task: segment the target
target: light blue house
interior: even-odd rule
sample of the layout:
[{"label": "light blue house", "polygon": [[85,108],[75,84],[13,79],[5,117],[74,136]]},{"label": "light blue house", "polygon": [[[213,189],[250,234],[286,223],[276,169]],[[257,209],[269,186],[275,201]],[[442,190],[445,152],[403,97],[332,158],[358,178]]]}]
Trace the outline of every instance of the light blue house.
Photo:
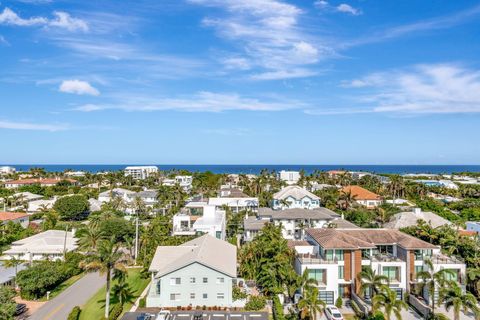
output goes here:
[{"label": "light blue house", "polygon": [[292,186],[288,186],[273,195],[271,206],[273,210],[296,209],[316,209],[320,207],[320,198],[314,194],[299,186],[294,185]]},{"label": "light blue house", "polygon": [[178,246],[161,246],[157,248],[149,270],[152,276],[152,281],[146,301],[146,307],[162,307],[193,306],[208,306],[231,307],[233,302],[232,295],[233,282],[237,277],[236,258],[236,247],[224,241],[207,234]]}]

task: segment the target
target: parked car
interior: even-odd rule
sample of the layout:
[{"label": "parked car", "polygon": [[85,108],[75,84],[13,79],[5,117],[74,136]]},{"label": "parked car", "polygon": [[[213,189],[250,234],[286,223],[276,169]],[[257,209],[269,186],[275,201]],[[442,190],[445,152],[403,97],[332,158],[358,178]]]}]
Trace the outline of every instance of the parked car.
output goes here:
[{"label": "parked car", "polygon": [[325,314],[328,320],[342,320],[344,319],[341,313],[336,306],[330,305],[328,305],[325,310]]},{"label": "parked car", "polygon": [[137,320],[155,320],[156,315],[154,314],[147,313],[143,313],[138,316],[137,315]]},{"label": "parked car", "polygon": [[21,303],[17,303],[16,307],[15,316],[21,315],[23,313],[27,310],[26,304]]},{"label": "parked car", "polygon": [[170,311],[166,310],[161,310],[157,315],[156,320],[169,320],[171,319],[171,315]]}]

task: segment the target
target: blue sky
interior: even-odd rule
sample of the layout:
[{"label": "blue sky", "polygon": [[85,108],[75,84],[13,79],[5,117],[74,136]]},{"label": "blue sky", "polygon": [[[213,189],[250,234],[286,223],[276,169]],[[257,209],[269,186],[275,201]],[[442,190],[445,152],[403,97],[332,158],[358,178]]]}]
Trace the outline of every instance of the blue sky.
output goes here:
[{"label": "blue sky", "polygon": [[122,1],[18,0],[0,1],[0,163],[49,163],[264,164],[480,164],[480,1],[317,0],[150,0]]}]

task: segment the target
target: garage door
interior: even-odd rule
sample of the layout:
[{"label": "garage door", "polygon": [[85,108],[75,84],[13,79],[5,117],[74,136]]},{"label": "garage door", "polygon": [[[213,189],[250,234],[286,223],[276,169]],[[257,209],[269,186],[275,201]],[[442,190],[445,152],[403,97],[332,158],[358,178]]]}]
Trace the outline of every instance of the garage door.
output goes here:
[{"label": "garage door", "polygon": [[333,305],[334,303],[334,291],[319,291],[319,299],[323,301],[327,304]]}]

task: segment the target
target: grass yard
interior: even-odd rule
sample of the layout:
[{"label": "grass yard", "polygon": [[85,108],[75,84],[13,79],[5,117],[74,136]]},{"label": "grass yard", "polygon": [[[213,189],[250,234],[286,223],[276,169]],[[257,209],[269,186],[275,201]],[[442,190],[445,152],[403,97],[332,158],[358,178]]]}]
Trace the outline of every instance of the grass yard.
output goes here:
[{"label": "grass yard", "polygon": [[[103,319],[104,314],[105,310],[105,296],[106,292],[105,286],[101,289],[93,296],[90,299],[85,305],[86,306],[81,307],[82,311],[81,310],[80,320]],[[132,301],[124,304],[124,311],[128,311],[130,309],[134,302],[143,291],[148,284],[150,280],[150,278],[145,279],[140,276],[141,268],[136,268],[134,269],[128,269],[128,275],[127,282],[130,286],[133,293]],[[111,293],[110,302],[110,310],[112,310],[113,306],[119,302]],[[112,281],[111,287],[115,286],[116,281]]]},{"label": "grass yard", "polygon": [[[79,275],[76,275],[66,280],[55,288],[55,289],[50,292],[49,298],[50,300],[56,297],[57,296],[70,286],[74,284],[77,281],[84,276],[84,273],[80,273]],[[38,300],[41,301],[47,301],[47,297],[45,296]]]}]

